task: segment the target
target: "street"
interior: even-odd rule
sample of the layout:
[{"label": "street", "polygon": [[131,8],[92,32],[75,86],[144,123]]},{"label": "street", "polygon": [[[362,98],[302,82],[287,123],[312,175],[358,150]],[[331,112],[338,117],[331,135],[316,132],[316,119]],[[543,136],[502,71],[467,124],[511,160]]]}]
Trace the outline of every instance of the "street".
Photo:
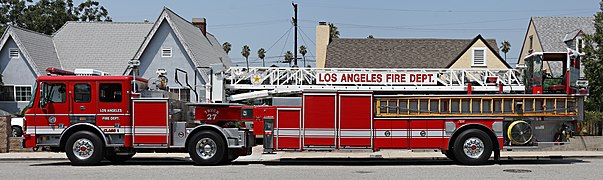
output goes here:
[{"label": "street", "polygon": [[100,166],[86,167],[74,167],[66,160],[0,160],[0,176],[4,179],[126,179],[247,179],[385,179],[430,179],[434,178],[449,179],[473,178],[490,179],[514,179],[518,178],[541,179],[600,179],[603,175],[603,158],[585,158],[508,160],[504,160],[499,163],[482,166],[465,166],[457,165],[448,160],[427,160],[363,159],[323,159],[283,160],[275,162],[240,162],[219,166],[194,166],[192,162],[184,158],[135,158],[121,165],[115,165],[104,161]]}]

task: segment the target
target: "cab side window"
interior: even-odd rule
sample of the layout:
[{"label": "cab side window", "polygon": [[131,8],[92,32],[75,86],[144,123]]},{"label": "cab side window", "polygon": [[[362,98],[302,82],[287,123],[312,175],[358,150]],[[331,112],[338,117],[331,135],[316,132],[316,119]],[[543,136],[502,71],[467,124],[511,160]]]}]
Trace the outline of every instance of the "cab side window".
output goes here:
[{"label": "cab side window", "polygon": [[99,98],[100,102],[121,102],[122,100],[122,85],[117,83],[107,83],[105,84],[101,83],[99,87]]},{"label": "cab side window", "polygon": [[61,103],[66,101],[66,88],[65,84],[48,84],[44,87],[47,88],[42,92],[46,92],[45,96],[48,100],[48,102],[55,103]]},{"label": "cab side window", "polygon": [[90,102],[91,98],[91,86],[88,84],[75,84],[74,87],[74,101],[80,103]]}]

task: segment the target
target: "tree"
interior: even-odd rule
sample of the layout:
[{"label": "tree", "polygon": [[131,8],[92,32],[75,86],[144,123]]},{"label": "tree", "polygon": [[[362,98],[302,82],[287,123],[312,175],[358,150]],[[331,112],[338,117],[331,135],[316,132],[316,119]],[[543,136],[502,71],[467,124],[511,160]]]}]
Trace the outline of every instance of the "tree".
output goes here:
[{"label": "tree", "polygon": [[55,32],[60,28],[68,21],[111,21],[111,19],[108,15],[108,11],[96,1],[89,0],[80,4],[76,7],[73,3],[73,0],[38,0],[34,4],[32,0],[2,0],[0,3],[0,21],[2,24],[0,31],[4,31],[7,25],[12,25],[22,27],[34,31],[46,34],[51,34]]},{"label": "tree", "polygon": [[601,12],[596,12],[594,22],[595,32],[592,34],[585,35],[584,39],[585,41],[585,46],[583,49],[584,54],[582,57],[582,61],[585,67],[584,72],[589,82],[589,95],[586,101],[586,106],[587,110],[603,111],[603,78],[600,78],[600,75],[603,74],[603,9],[603,2],[600,2],[600,8]]},{"label": "tree", "polygon": [[338,38],[339,38],[340,33],[339,33],[338,29],[333,23],[329,23],[330,32],[329,41],[330,43],[333,39]]},{"label": "tree", "polygon": [[372,35],[368,35],[367,39],[374,39],[374,36]]},{"label": "tree", "polygon": [[222,46],[224,50],[226,53],[227,54],[231,51],[231,47],[232,45],[228,42],[224,42]]},{"label": "tree", "polygon": [[77,9],[76,14],[81,21],[112,21],[111,17],[108,16],[108,12],[103,6],[99,6],[99,2],[94,1],[90,0],[88,0],[78,5]]},{"label": "tree", "polygon": [[306,66],[306,62],[305,57],[306,53],[308,52],[306,47],[303,45],[301,45],[299,49],[299,52],[302,56],[304,63],[304,67]]},{"label": "tree", "polygon": [[241,54],[243,55],[241,56],[244,56],[246,61],[247,69],[249,69],[249,65],[248,58],[250,54],[250,49],[248,45],[244,45],[242,48]]},{"label": "tree", "polygon": [[506,40],[502,42],[500,48],[501,50],[504,54],[505,62],[506,60],[506,56],[509,51],[511,47],[511,43],[510,45],[509,41]]},{"label": "tree", "polygon": [[289,67],[291,67],[291,63],[293,58],[293,55],[291,51],[287,51],[284,55],[285,62],[284,60],[284,62],[289,64]]},{"label": "tree", "polygon": [[258,58],[262,59],[262,66],[265,67],[265,56],[266,56],[265,54],[266,52],[264,48],[260,48],[257,53],[258,54]]}]

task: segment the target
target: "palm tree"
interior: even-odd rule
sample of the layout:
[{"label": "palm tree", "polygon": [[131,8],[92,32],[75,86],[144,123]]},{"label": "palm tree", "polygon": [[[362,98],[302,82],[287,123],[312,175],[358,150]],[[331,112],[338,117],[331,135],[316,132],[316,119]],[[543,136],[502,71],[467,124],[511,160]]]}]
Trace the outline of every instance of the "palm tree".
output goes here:
[{"label": "palm tree", "polygon": [[264,68],[265,66],[265,60],[264,62],[265,54],[266,52],[264,48],[260,48],[257,53],[258,54],[258,58],[262,59],[262,64]]},{"label": "palm tree", "polygon": [[231,46],[233,46],[228,42],[224,42],[222,46],[223,46],[223,48],[227,55],[231,50]]},{"label": "palm tree", "polygon": [[374,39],[374,36],[372,35],[368,35],[367,39]]},{"label": "palm tree", "polygon": [[509,51],[511,47],[511,43],[510,45],[509,41],[506,40],[502,42],[500,48],[503,53],[504,53],[505,57],[505,62],[506,60],[506,55]]},{"label": "palm tree", "polygon": [[284,55],[285,63],[289,63],[289,67],[291,67],[291,63],[293,58],[293,55],[291,51],[287,51]]},{"label": "palm tree", "polygon": [[304,67],[306,66],[306,62],[305,57],[306,53],[308,52],[306,47],[303,45],[301,45],[299,49],[299,53],[302,55],[304,63]]},{"label": "palm tree", "polygon": [[247,68],[248,69],[249,69],[249,65],[248,58],[250,54],[250,49],[248,45],[244,45],[242,48],[241,54],[245,57]]},{"label": "palm tree", "polygon": [[336,38],[339,38],[340,33],[339,32],[337,29],[337,28],[333,23],[329,23],[330,32],[330,36],[329,41],[331,41]]}]

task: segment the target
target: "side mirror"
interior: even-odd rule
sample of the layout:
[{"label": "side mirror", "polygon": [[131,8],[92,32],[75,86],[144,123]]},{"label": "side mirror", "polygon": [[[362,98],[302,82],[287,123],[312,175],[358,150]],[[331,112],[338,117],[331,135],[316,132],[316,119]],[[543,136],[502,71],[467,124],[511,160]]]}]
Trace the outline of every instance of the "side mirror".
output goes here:
[{"label": "side mirror", "polygon": [[46,91],[47,87],[46,83],[42,82],[40,84],[41,89],[40,87],[40,94],[39,107],[41,108],[45,108],[48,102],[47,100],[47,96]]}]

